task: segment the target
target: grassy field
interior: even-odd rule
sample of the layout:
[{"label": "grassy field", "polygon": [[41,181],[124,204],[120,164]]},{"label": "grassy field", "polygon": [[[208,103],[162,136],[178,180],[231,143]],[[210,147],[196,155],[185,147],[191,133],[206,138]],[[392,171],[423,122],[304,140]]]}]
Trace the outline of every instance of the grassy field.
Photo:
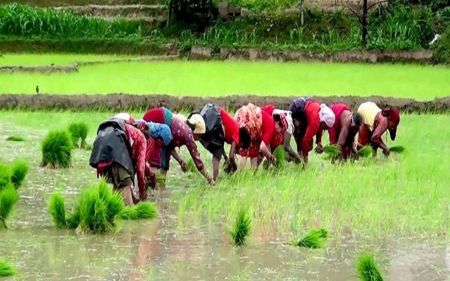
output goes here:
[{"label": "grassy field", "polygon": [[[62,94],[103,94],[107,93],[164,94],[191,96],[221,96],[245,94],[284,96],[289,95],[353,95],[364,96],[375,95],[410,98],[421,100],[429,100],[450,95],[450,68],[439,66],[388,64],[375,65],[363,64],[315,63],[279,63],[271,62],[213,61],[208,62],[190,61],[168,61],[164,62],[138,62],[114,63],[81,67],[77,73],[59,73],[55,74],[27,73],[0,73],[0,93],[33,94],[38,84],[41,93]],[[40,64],[46,60],[39,56],[31,56],[29,61],[26,57],[19,57],[28,64]],[[57,60],[61,63],[85,59],[79,56],[71,57],[59,56]],[[17,57],[4,56],[7,61],[20,61]],[[47,63],[56,62],[52,55]]]}]

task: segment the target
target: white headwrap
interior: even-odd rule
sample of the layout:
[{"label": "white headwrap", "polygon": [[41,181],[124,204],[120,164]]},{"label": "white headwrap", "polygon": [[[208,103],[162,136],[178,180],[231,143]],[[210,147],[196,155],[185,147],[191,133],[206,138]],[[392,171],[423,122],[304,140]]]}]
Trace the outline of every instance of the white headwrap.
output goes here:
[{"label": "white headwrap", "polygon": [[329,128],[333,127],[335,120],[335,116],[333,112],[327,105],[323,104],[320,105],[319,117],[320,121],[325,123]]}]

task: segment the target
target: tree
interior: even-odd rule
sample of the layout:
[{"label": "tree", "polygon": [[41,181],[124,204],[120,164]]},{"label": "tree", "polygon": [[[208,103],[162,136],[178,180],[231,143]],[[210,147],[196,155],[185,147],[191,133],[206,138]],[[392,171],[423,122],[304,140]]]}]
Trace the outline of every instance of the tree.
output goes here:
[{"label": "tree", "polygon": [[347,4],[347,7],[350,11],[352,13],[357,17],[360,24],[361,30],[361,46],[365,48],[367,46],[368,34],[368,12],[369,10],[377,5],[381,5],[384,2],[388,2],[387,0],[383,0],[370,3],[368,3],[368,0],[362,0],[362,4],[361,6],[361,1],[357,4]]}]

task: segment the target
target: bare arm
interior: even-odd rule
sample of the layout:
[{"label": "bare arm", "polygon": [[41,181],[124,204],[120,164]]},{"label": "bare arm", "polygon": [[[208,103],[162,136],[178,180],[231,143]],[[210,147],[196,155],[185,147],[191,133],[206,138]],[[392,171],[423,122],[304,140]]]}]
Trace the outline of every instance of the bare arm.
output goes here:
[{"label": "bare arm", "polygon": [[263,140],[260,145],[260,151],[265,158],[270,162],[268,163],[275,163],[275,161],[274,157],[271,153],[269,149]]},{"label": "bare arm", "polygon": [[285,132],[283,141],[283,145],[286,152],[293,158],[299,160],[297,161],[301,161],[301,157],[295,152],[291,146],[290,141],[291,143],[291,135],[289,132]]},{"label": "bare arm", "polygon": [[218,177],[219,172],[220,160],[217,158],[213,156],[212,162],[213,166],[213,177],[214,181],[216,181]]}]

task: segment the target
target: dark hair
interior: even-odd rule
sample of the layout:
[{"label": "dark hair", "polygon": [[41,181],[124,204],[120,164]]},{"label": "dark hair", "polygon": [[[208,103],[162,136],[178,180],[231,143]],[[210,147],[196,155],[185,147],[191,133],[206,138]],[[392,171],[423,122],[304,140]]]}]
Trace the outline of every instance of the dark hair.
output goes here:
[{"label": "dark hair", "polygon": [[356,112],[352,114],[352,120],[354,124],[358,127],[360,127],[362,123],[362,118],[361,114],[360,114]]},{"label": "dark hair", "polygon": [[281,126],[282,126],[281,116],[277,114],[276,114],[274,115],[273,116],[273,120]]},{"label": "dark hair", "polygon": [[295,120],[299,121],[303,124],[304,123],[306,123],[307,119],[306,121],[306,116],[305,112],[297,111],[293,111],[292,114],[292,118]]},{"label": "dark hair", "polygon": [[250,142],[251,140],[250,135],[247,129],[248,128],[242,127],[239,130],[239,132],[240,144],[239,144],[241,148],[246,149],[250,146]]}]

